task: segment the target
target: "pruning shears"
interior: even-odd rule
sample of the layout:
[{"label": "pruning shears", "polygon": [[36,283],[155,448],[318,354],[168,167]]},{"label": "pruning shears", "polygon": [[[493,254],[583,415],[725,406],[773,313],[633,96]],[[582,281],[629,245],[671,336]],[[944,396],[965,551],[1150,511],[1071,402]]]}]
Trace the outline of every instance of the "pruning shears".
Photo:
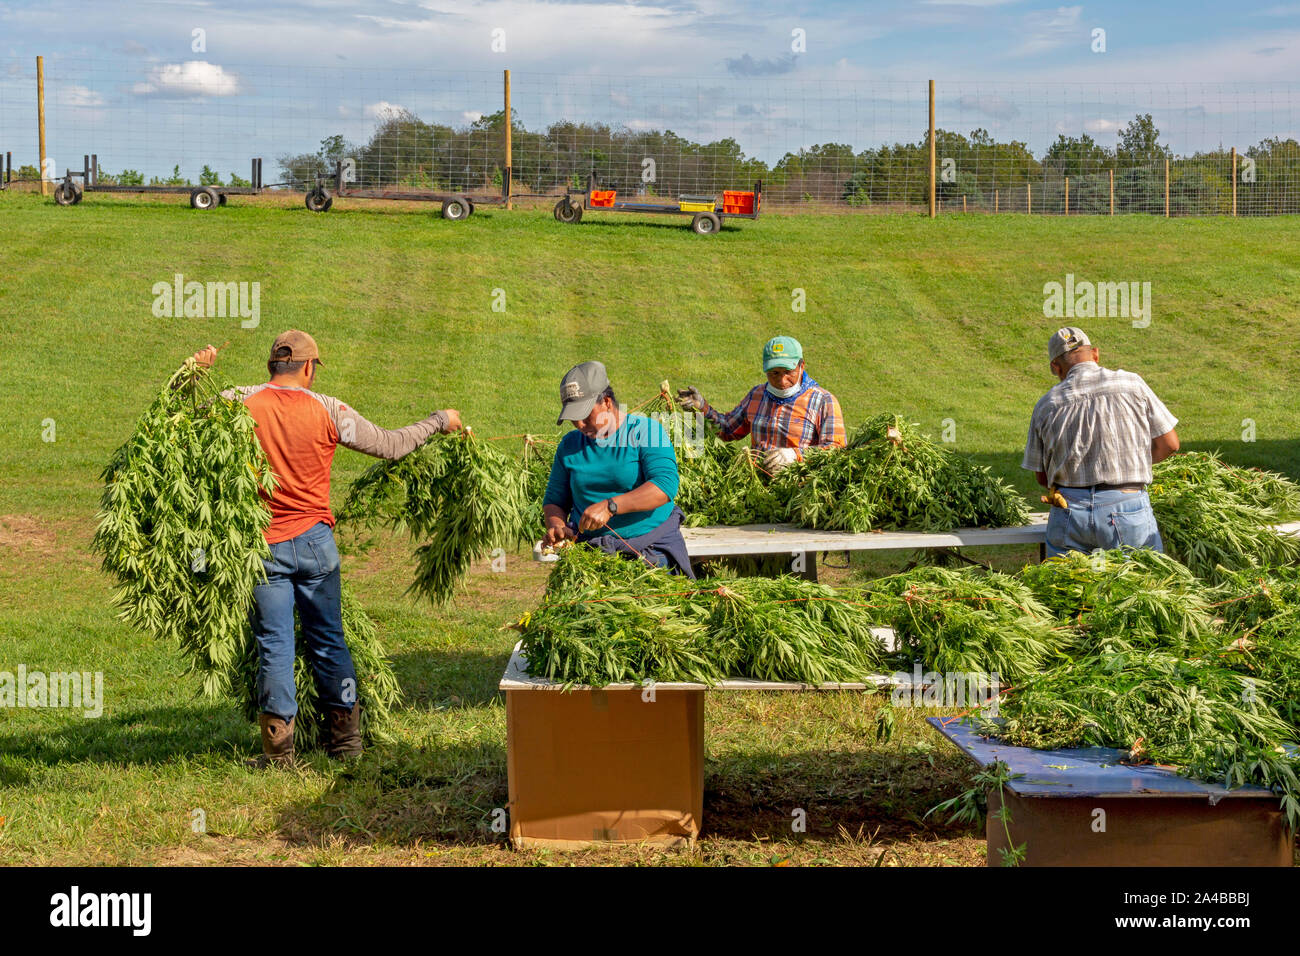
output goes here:
[{"label": "pruning shears", "polygon": [[1052,506],[1068,510],[1068,502],[1060,493],[1056,486],[1053,485],[1049,487],[1049,493],[1039,499],[1044,503],[1048,503]]}]

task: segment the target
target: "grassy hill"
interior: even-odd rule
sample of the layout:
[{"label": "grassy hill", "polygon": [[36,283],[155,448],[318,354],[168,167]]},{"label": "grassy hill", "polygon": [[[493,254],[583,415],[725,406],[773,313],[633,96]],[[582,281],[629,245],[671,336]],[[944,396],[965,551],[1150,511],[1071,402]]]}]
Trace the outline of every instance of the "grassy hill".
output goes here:
[{"label": "grassy hill", "polygon": [[[937,436],[946,418],[955,421],[957,446],[1033,493],[1033,479],[1018,468],[1031,406],[1051,384],[1045,340],[1062,323],[1084,326],[1109,364],[1141,373],[1179,419],[1184,447],[1220,448],[1232,461],[1300,474],[1300,418],[1289,364],[1300,327],[1300,232],[1294,219],[1032,218],[772,215],[698,238],[679,220],[592,214],[578,227],[556,224],[547,210],[489,211],[454,225],[430,215],[436,207],[340,203],[323,216],[293,205],[240,203],[202,214],[179,204],[92,197],[67,210],[30,195],[0,194],[0,635],[0,668],[103,670],[106,713],[96,721],[62,711],[9,711],[0,724],[0,843],[10,860],[66,862],[510,862],[538,857],[506,853],[486,822],[505,798],[504,717],[495,685],[513,640],[498,627],[537,602],[542,572],[519,555],[501,575],[480,568],[454,606],[436,611],[403,598],[410,563],[401,541],[345,560],[345,570],[392,652],[408,700],[398,726],[403,743],[343,776],[320,760],[296,775],[251,775],[240,765],[255,736],[235,710],[198,702],[171,650],[150,644],[112,619],[108,585],[87,553],[103,464],[170,371],[199,346],[229,342],[217,368],[238,384],[262,382],[269,341],[287,327],[311,331],[323,350],[318,386],[390,428],[452,405],[483,436],[553,431],[559,378],[575,362],[602,359],[622,401],[650,397],[661,379],[698,386],[715,405],[729,407],[760,379],[759,348],[771,334],[793,334],[804,343],[811,374],[839,396],[850,423],[897,409]],[[735,695],[709,699],[708,818],[711,834],[696,853],[665,862],[766,862],[775,851],[798,861],[866,862],[887,848],[890,862],[973,862],[981,841],[918,817],[958,787],[965,765],[914,719],[887,745],[874,744],[874,700]],[[1063,320],[1043,317],[1044,283],[1085,280],[1152,283],[1152,323],[1141,330],[1124,318]],[[153,285],[185,280],[260,283],[260,325],[245,330],[237,318],[156,318]],[[366,459],[341,449],[335,467],[335,502]],[[816,806],[806,841],[790,839],[788,806]],[[192,833],[190,811],[205,808],[210,833]],[[806,312],[791,311],[794,289],[804,290]],[[876,844],[853,834],[884,826]],[[598,859],[637,859],[635,850]]]}]

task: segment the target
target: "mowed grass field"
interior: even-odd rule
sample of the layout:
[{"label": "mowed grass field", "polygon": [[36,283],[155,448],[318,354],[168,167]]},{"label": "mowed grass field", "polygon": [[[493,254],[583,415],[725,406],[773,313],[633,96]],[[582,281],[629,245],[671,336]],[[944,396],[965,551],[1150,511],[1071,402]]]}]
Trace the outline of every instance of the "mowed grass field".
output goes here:
[{"label": "mowed grass field", "polygon": [[[227,343],[217,369],[236,384],[260,383],[271,338],[288,327],[311,331],[323,350],[318,386],[390,428],[450,405],[482,436],[553,433],[559,377],[577,361],[602,359],[621,400],[634,404],[656,393],[660,380],[697,385],[713,403],[728,408],[759,380],[758,351],[771,334],[790,333],[804,342],[811,374],[839,396],[850,423],[896,409],[937,435],[951,419],[958,450],[980,459],[1037,500],[1032,479],[1018,468],[1031,405],[1050,385],[1044,342],[1066,320],[1043,317],[1044,283],[1065,280],[1151,282],[1152,322],[1139,330],[1126,318],[1077,319],[1101,348],[1103,363],[1140,372],[1179,418],[1184,447],[1219,449],[1233,461],[1300,474],[1300,423],[1292,365],[1300,322],[1300,230],[1295,220],[1209,220],[771,215],[701,239],[678,220],[591,214],[579,227],[557,224],[546,209],[479,212],[465,223],[444,223],[427,207],[338,202],[328,215],[311,215],[298,203],[233,205],[201,214],[182,204],[91,196],[74,208],[11,192],[0,200],[0,671],[103,671],[106,703],[98,720],[61,710],[0,709],[0,858],[9,863],[562,864],[983,864],[983,835],[923,814],[965,786],[965,759],[923,724],[924,712],[902,712],[892,739],[875,739],[881,699],[854,695],[711,694],[707,703],[705,836],[690,853],[614,847],[578,853],[514,852],[491,827],[493,810],[507,803],[504,705],[496,686],[516,635],[501,628],[538,602],[545,573],[520,552],[501,574],[477,567],[461,597],[444,609],[414,603],[402,594],[410,579],[409,545],[397,538],[344,558],[344,574],[379,626],[405,694],[396,744],[344,769],[315,756],[297,771],[260,773],[243,768],[258,740],[235,706],[201,701],[173,651],[123,627],[109,607],[110,585],[89,553],[103,464],[170,372],[199,346]],[[260,325],[245,330],[237,318],[156,318],[153,285],[185,280],[260,283]],[[369,460],[340,449],[334,472],[334,504]],[[1034,555],[1006,550],[985,556],[1011,568]],[[808,832],[791,833],[793,809],[807,810]],[[875,561],[881,574],[903,566],[909,554]],[[206,815],[206,834],[192,831],[195,809]],[[791,310],[800,289],[807,311]]]}]

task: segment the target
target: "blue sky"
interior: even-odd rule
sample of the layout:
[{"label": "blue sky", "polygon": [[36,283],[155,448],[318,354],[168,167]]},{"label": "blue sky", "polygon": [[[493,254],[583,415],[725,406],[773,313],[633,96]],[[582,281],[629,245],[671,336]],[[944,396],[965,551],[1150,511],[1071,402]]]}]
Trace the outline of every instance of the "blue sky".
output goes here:
[{"label": "blue sky", "polygon": [[[50,149],[60,166],[80,165],[80,153],[95,150],[109,169],[131,166],[150,172],[207,161],[243,172],[250,154],[268,156],[310,148],[334,131],[361,140],[384,110],[401,105],[432,121],[460,124],[499,106],[499,71],[508,66],[515,76],[516,105],[526,126],[537,129],[560,117],[662,127],[705,141],[733,135],[750,152],[772,162],[787,150],[831,140],[864,148],[883,141],[916,140],[925,127],[924,80],[938,81],[940,126],[966,132],[978,125],[1041,150],[1058,134],[1086,132],[1113,146],[1116,128],[1138,111],[1152,111],[1173,148],[1180,152],[1232,143],[1243,149],[1267,135],[1297,136],[1297,68],[1300,63],[1300,2],[1244,4],[1158,2],[1040,3],[1029,0],[893,0],[889,2],[800,4],[730,0],[668,0],[646,3],[407,0],[265,0],[103,3],[0,1],[0,147],[25,156],[34,149],[34,55],[46,56]],[[1105,52],[1093,51],[1095,29],[1105,30]],[[804,31],[805,49],[791,50],[794,30]],[[193,50],[195,29],[203,30],[206,50]]]}]

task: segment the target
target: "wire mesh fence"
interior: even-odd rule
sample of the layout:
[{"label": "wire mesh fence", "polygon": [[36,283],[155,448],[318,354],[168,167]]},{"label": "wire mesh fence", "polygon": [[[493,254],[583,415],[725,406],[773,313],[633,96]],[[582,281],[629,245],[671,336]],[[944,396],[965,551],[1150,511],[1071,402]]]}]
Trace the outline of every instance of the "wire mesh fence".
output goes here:
[{"label": "wire mesh fence", "polygon": [[[57,58],[44,62],[47,176],[81,169],[83,154],[98,154],[101,184],[243,184],[253,156],[265,158],[264,182],[302,188],[349,159],[357,187],[405,187],[443,191],[500,190],[507,163],[503,73],[340,67],[309,68]],[[515,72],[511,77],[510,168],[514,195],[548,196],[585,185],[588,174],[624,196],[712,195],[763,180],[765,202],[884,212],[926,209],[930,190],[929,95],[927,81],[809,82],[784,76],[666,77],[581,76]],[[1300,148],[1295,85],[1203,84],[1006,84],[938,83],[935,99],[935,191],[938,210],[1048,214],[1266,215],[1300,212]],[[13,152],[15,181],[38,178],[36,67],[32,60],[0,60],[0,152]]]}]

